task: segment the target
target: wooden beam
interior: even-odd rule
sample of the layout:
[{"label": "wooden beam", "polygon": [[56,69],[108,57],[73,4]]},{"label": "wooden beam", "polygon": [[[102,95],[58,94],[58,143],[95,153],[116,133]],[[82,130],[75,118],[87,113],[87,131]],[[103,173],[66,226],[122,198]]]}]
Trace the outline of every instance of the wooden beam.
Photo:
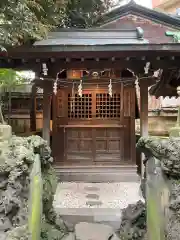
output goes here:
[{"label": "wooden beam", "polygon": [[47,141],[48,145],[50,145],[50,124],[51,110],[50,112],[51,104],[51,100],[52,86],[48,84],[44,84],[43,93],[43,128],[42,135],[43,139]]},{"label": "wooden beam", "polygon": [[66,59],[58,58],[57,57],[55,62],[51,62],[51,58],[40,59],[41,62],[36,63],[36,58],[27,59],[27,62],[20,61],[20,59],[13,59],[10,63],[4,58],[2,66],[5,68],[12,68],[16,70],[31,70],[36,72],[40,76],[42,72],[42,68],[41,63],[46,61],[48,70],[48,77],[56,78],[56,75],[60,70],[59,66],[61,66],[61,69],[98,69],[111,68],[116,70],[120,70],[128,68],[135,72],[137,74],[141,73],[141,76],[144,72],[144,67],[148,61],[151,63],[151,75],[155,70],[159,69],[164,69],[179,68],[179,64],[180,58],[176,56],[173,61],[171,56],[164,56],[158,60],[153,57],[155,56],[147,56],[146,59],[137,56],[135,57],[128,57],[129,61],[123,57],[121,58],[113,58],[116,59],[112,61],[112,56],[103,58],[99,58],[98,62],[94,56],[92,59],[84,58],[84,61],[81,60],[81,58],[71,59],[71,61],[67,62]]},{"label": "wooden beam", "polygon": [[[148,85],[147,81],[145,81],[141,80],[140,83],[140,129],[141,137],[148,137]],[[141,175],[143,178],[144,174],[144,166],[143,162],[145,157],[144,154],[142,154],[141,159],[142,159],[141,164]]]},{"label": "wooden beam", "polygon": [[36,84],[33,84],[31,91],[31,102],[30,117],[30,131],[32,132],[36,131]]}]

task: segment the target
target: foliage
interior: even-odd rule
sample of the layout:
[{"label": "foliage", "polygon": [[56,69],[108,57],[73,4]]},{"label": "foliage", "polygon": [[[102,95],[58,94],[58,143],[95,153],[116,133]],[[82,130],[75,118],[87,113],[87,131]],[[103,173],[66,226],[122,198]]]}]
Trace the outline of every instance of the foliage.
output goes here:
[{"label": "foliage", "polygon": [[30,42],[44,38],[50,30],[59,27],[77,27],[82,28],[91,27],[95,19],[111,9],[115,5],[116,1],[110,0],[87,0],[89,1],[81,0],[0,0],[0,43],[2,46],[9,45],[21,45],[25,43]]},{"label": "foliage", "polygon": [[10,69],[0,68],[0,87],[1,91],[3,89],[11,89],[18,85],[21,85],[24,81],[25,80],[20,74],[15,71],[16,70]]},{"label": "foliage", "polygon": [[64,24],[67,28],[68,27],[87,28],[92,26],[94,22],[95,19],[111,9],[114,5],[115,1],[109,0],[91,0],[87,1],[83,0],[69,0],[65,9],[65,17]]},{"label": "foliage", "polygon": [[0,30],[0,40],[1,44],[22,44],[30,39],[39,39],[46,36],[47,32],[54,27],[59,25],[59,24],[63,18],[63,9],[65,2],[64,0],[0,0],[0,17],[1,21]]},{"label": "foliage", "polygon": [[[4,93],[5,92],[9,92],[8,97],[6,100],[4,97],[4,102],[7,102],[8,108],[8,122],[10,122],[11,104],[11,90],[17,86],[22,84],[24,82],[25,78],[20,75],[21,74],[15,71],[16,70],[10,69],[0,68],[0,99],[2,102],[2,96]],[[1,122],[4,122],[2,111],[2,103],[0,103],[0,110]]]}]

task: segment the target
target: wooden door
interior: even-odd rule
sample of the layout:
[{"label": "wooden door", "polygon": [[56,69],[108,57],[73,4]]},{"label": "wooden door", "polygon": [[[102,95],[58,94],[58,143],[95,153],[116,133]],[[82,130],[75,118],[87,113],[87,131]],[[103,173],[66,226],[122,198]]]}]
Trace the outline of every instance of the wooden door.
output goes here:
[{"label": "wooden door", "polygon": [[66,129],[66,147],[67,151],[66,160],[68,162],[84,164],[91,164],[93,161],[93,147],[92,130],[91,128],[75,127],[69,127],[67,128]]},{"label": "wooden door", "polygon": [[[124,163],[125,159],[129,159],[132,158],[131,147],[132,143],[131,139],[132,121],[135,118],[131,116],[133,105],[133,103],[129,89],[125,89],[125,94],[122,95],[122,90],[118,87],[111,98],[107,92],[107,89],[103,90],[104,89],[99,90],[93,89],[83,90],[83,96],[79,97],[77,93],[72,97],[70,90],[63,91],[65,99],[60,101],[61,105],[61,111],[64,115],[59,118],[58,125],[59,123],[58,129],[62,131],[63,128],[63,137],[61,134],[61,140],[65,141],[61,145],[63,148],[63,158],[60,159],[66,163],[75,164],[79,164],[83,165],[88,164],[120,164]],[[122,101],[123,103],[123,109],[122,106]],[[125,98],[126,102],[124,103]]]},{"label": "wooden door", "polygon": [[122,160],[121,157],[121,132],[120,128],[116,127],[110,127],[106,128],[95,129],[96,134],[95,139],[95,148],[96,150],[95,159],[94,159],[96,163],[105,163],[119,163],[119,165]]}]

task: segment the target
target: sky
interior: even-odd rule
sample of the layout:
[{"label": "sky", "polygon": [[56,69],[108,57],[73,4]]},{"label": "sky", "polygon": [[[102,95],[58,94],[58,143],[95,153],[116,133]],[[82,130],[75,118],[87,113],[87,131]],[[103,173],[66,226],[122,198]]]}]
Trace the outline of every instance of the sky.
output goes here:
[{"label": "sky", "polygon": [[[137,4],[150,8],[152,8],[152,0],[134,0]],[[120,4],[121,5],[126,4],[131,0],[122,0]]]},{"label": "sky", "polygon": [[140,5],[142,5],[149,8],[152,8],[152,0],[135,0],[136,3]]}]

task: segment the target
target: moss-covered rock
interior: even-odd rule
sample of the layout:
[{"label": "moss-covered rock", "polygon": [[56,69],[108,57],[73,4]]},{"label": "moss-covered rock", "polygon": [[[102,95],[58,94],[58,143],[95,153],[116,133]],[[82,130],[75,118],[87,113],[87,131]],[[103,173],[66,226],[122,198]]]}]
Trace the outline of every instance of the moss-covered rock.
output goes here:
[{"label": "moss-covered rock", "polygon": [[123,215],[120,230],[120,239],[123,240],[144,240],[146,236],[146,211],[145,204],[141,201],[139,201],[135,204],[130,204],[127,208],[123,210],[122,215]]},{"label": "moss-covered rock", "polygon": [[[165,232],[167,237],[164,239],[171,240],[175,240],[179,239],[180,233],[180,176],[180,137],[172,137],[165,139],[161,139],[153,137],[149,137],[147,138],[141,138],[136,146],[147,156],[147,161],[151,161],[152,156],[160,160],[160,165],[166,178],[166,182],[169,187],[170,191],[170,199],[169,199],[167,219]],[[142,189],[145,190],[145,182],[144,180]]]},{"label": "moss-covered rock", "polygon": [[[20,239],[26,240],[28,235],[27,229],[28,217],[28,205],[30,189],[30,176],[36,153],[40,155],[42,173],[43,185],[43,197],[42,195],[43,206],[42,235],[46,233],[46,239],[61,239],[60,236],[64,236],[66,234],[67,230],[59,215],[56,214],[52,206],[54,194],[56,189],[57,183],[55,172],[52,166],[53,159],[51,156],[51,150],[45,141],[40,136],[32,136],[27,138],[12,136],[9,142],[4,148],[0,149],[0,236],[6,236],[8,240],[16,240]],[[54,238],[51,237],[53,233]]]}]

